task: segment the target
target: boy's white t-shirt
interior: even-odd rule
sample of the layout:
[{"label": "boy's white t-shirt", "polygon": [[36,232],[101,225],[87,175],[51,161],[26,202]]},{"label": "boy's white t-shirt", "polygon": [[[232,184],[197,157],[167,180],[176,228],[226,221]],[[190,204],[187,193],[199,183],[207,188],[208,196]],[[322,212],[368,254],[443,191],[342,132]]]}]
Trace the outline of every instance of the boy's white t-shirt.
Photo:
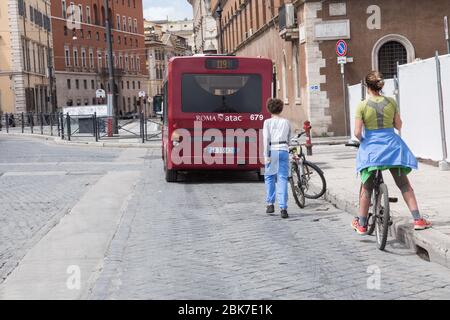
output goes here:
[{"label": "boy's white t-shirt", "polygon": [[270,150],[283,151],[289,151],[289,141],[290,143],[292,133],[290,124],[288,120],[280,117],[275,116],[269,119],[265,120],[263,127],[263,131],[264,153],[265,157],[269,157]]}]

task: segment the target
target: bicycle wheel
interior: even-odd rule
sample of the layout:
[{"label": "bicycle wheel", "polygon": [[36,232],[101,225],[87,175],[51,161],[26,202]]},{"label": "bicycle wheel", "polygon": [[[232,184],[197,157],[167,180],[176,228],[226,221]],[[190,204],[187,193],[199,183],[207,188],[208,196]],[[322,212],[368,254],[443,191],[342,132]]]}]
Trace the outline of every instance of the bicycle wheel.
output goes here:
[{"label": "bicycle wheel", "polygon": [[326,189],[326,181],[323,173],[321,169],[316,165],[308,161],[304,161],[303,166],[303,177],[302,181],[305,198],[312,199],[317,199],[321,197],[325,193]]},{"label": "bicycle wheel", "polygon": [[293,162],[291,170],[291,176],[289,179],[294,199],[296,203],[300,208],[304,208],[305,206],[305,196],[303,192],[300,175],[297,164]]},{"label": "bicycle wheel", "polygon": [[386,184],[381,184],[379,187],[379,191],[376,198],[376,202],[374,203],[375,223],[375,229],[377,244],[378,249],[384,250],[386,245],[389,227],[390,219],[390,205],[389,200],[388,189]]},{"label": "bicycle wheel", "polygon": [[372,235],[373,234],[375,230],[376,220],[375,215],[373,213],[369,213],[368,220],[368,230],[367,234],[370,235]]}]

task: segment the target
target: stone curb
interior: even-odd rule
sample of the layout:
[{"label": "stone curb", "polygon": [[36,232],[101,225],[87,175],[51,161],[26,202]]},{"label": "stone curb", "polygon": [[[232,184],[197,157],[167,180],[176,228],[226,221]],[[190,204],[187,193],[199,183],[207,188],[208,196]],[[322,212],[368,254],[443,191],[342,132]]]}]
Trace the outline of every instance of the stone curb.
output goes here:
[{"label": "stone curb", "polygon": [[[392,209],[393,224],[390,229],[391,236],[411,249],[417,254],[422,255],[426,249],[430,261],[444,266],[450,269],[450,237],[433,228],[417,232],[413,230],[411,220],[405,217],[401,217],[399,213]],[[354,216],[358,216],[359,203],[349,200],[337,195],[333,188],[327,190],[324,196],[325,200],[329,202],[338,208],[345,211]]]},{"label": "stone curb", "polygon": [[314,141],[314,137],[312,140],[313,148],[314,146],[333,145],[343,145],[347,143],[349,139],[343,140],[332,140],[318,141]]},{"label": "stone curb", "polygon": [[134,143],[112,142],[104,142],[84,141],[86,142],[78,141],[73,141],[61,140],[59,137],[42,135],[38,134],[18,133],[0,133],[0,135],[6,136],[27,137],[35,138],[45,140],[54,143],[58,145],[75,146],[87,146],[98,147],[121,148],[161,148],[161,143],[157,142],[155,143],[151,142],[143,143]]}]

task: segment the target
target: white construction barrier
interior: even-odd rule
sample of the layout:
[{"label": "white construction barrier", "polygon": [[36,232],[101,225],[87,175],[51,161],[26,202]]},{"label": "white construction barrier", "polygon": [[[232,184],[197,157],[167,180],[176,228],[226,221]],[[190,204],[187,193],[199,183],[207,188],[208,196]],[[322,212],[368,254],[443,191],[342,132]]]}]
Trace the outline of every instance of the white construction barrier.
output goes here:
[{"label": "white construction barrier", "polygon": [[450,55],[440,57],[441,66],[442,86],[443,91],[444,111],[445,130],[446,134],[447,151],[448,153],[447,157],[447,161],[450,162]]},{"label": "white construction barrier", "polygon": [[435,58],[429,59],[400,66],[399,71],[401,114],[403,122],[402,137],[417,157],[426,159],[441,160],[442,156],[441,137],[437,83],[436,62]]},{"label": "white construction barrier", "polygon": [[351,134],[351,139],[353,140],[357,140],[355,136],[354,137],[355,121],[355,115],[358,104],[361,102],[362,98],[362,93],[361,84],[356,84],[358,85],[349,86],[348,88],[349,110],[350,126]]}]

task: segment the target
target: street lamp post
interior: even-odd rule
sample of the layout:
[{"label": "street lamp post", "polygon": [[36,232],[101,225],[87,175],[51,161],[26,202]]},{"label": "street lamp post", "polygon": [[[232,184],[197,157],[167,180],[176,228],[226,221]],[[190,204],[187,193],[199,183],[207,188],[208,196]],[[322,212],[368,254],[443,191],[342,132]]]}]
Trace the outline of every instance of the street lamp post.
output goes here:
[{"label": "street lamp post", "polygon": [[111,34],[111,29],[109,11],[109,0],[104,0],[104,4],[105,26],[107,38],[108,63],[109,83],[110,91],[108,96],[112,110],[113,119],[115,119],[113,122],[113,129],[114,133],[118,134],[117,117],[117,113],[115,93],[114,71],[113,62],[114,64],[113,57],[113,52]]},{"label": "street lamp post", "polygon": [[222,9],[220,1],[219,0],[218,6],[216,10],[216,13],[219,20],[219,38],[220,46],[219,53],[223,53],[223,46],[222,29],[222,15],[223,9]]}]

